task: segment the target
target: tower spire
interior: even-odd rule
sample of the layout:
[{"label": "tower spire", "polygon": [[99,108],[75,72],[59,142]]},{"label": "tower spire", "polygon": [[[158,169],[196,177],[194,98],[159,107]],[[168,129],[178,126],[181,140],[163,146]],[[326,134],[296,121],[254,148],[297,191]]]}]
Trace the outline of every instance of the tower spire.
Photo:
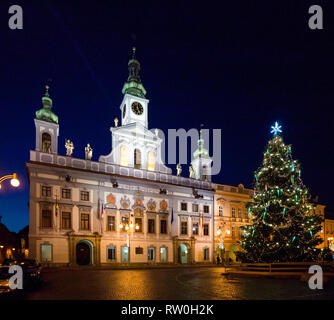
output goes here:
[{"label": "tower spire", "polygon": [[146,92],[145,88],[142,84],[140,76],[140,64],[138,60],[136,58],[136,47],[132,47],[132,56],[128,63],[128,68],[129,74],[127,80],[124,85],[122,91],[123,94],[130,94],[138,97],[145,98]]},{"label": "tower spire", "polygon": [[45,85],[46,91],[42,99],[43,108],[37,111],[36,112],[36,119],[54,123],[58,124],[58,116],[51,111],[52,107],[52,99],[50,98],[49,91],[50,88],[49,85]]}]

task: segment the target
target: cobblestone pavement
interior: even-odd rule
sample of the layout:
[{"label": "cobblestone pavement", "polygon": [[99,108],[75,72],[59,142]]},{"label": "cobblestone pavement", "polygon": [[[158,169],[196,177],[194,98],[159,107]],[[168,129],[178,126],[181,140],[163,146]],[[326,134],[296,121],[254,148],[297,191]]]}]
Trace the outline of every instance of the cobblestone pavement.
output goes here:
[{"label": "cobblestone pavement", "polygon": [[242,278],[228,279],[221,275],[225,268],[178,268],[129,270],[102,270],[87,268],[72,270],[61,269],[51,270],[43,274],[44,284],[40,290],[29,292],[25,295],[26,299],[109,299],[152,300],[191,299],[227,299],[231,300],[240,299],[334,299],[334,285],[324,284],[324,290],[310,290],[307,283],[296,279],[270,279]]}]

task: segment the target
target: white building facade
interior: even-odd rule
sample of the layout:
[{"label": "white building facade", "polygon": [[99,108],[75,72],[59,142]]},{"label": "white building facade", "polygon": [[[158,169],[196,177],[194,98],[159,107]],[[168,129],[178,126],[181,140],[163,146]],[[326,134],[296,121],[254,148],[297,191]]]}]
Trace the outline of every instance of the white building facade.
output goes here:
[{"label": "white building facade", "polygon": [[58,154],[58,143],[59,127],[58,118],[52,111],[52,101],[47,90],[43,99],[43,108],[35,113],[36,143],[35,150],[30,150],[30,161],[26,164],[30,187],[30,203],[29,254],[40,262],[52,265],[102,265],[140,263],[172,263],[177,264],[212,263],[214,259],[214,191],[208,174],[211,161],[200,137],[199,148],[194,153],[193,165],[195,174],[193,178],[172,175],[172,170],[165,165],[161,158],[161,149],[162,141],[157,134],[148,129],[148,100],[139,76],[140,65],[133,55],[129,63],[129,76],[123,88],[124,97],[120,107],[121,115],[121,124],[115,118],[115,125],[110,129],[112,137],[112,149],[109,155],[99,157],[99,161],[92,161],[88,151],[85,160],[73,157],[70,140],[66,143],[67,155]]}]

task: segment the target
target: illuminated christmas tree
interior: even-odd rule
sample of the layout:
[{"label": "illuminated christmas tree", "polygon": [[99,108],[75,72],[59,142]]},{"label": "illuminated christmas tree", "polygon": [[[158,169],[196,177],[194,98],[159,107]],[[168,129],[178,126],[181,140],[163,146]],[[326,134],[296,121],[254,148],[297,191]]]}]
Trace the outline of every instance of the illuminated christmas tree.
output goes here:
[{"label": "illuminated christmas tree", "polygon": [[292,159],[290,145],[285,145],[281,136],[281,126],[276,122],[272,129],[273,137],[268,143],[264,153],[262,166],[254,174],[255,181],[253,201],[247,204],[248,213],[251,220],[251,225],[243,227],[243,235],[241,243],[242,250],[237,256],[244,262],[271,262],[314,261],[321,260],[322,250],[315,247],[323,242],[318,234],[321,230],[322,217],[315,213],[313,205],[309,202],[310,198],[309,192],[302,182],[301,177],[301,170],[298,161]]}]

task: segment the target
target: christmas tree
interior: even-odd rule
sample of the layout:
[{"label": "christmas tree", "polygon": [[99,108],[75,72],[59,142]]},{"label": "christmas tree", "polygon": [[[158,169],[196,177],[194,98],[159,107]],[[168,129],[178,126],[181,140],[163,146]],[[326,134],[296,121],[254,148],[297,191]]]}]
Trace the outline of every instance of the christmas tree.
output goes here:
[{"label": "christmas tree", "polygon": [[304,261],[316,261],[321,259],[322,250],[315,247],[323,242],[318,234],[321,230],[322,217],[315,213],[313,205],[309,202],[310,196],[301,179],[301,171],[299,162],[291,158],[291,145],[285,145],[281,136],[281,126],[276,122],[272,129],[273,137],[268,143],[264,153],[262,166],[254,174],[255,182],[253,200],[246,205],[251,221],[251,225],[243,227],[243,237],[240,243],[242,250],[237,256],[244,262],[281,262]]}]

